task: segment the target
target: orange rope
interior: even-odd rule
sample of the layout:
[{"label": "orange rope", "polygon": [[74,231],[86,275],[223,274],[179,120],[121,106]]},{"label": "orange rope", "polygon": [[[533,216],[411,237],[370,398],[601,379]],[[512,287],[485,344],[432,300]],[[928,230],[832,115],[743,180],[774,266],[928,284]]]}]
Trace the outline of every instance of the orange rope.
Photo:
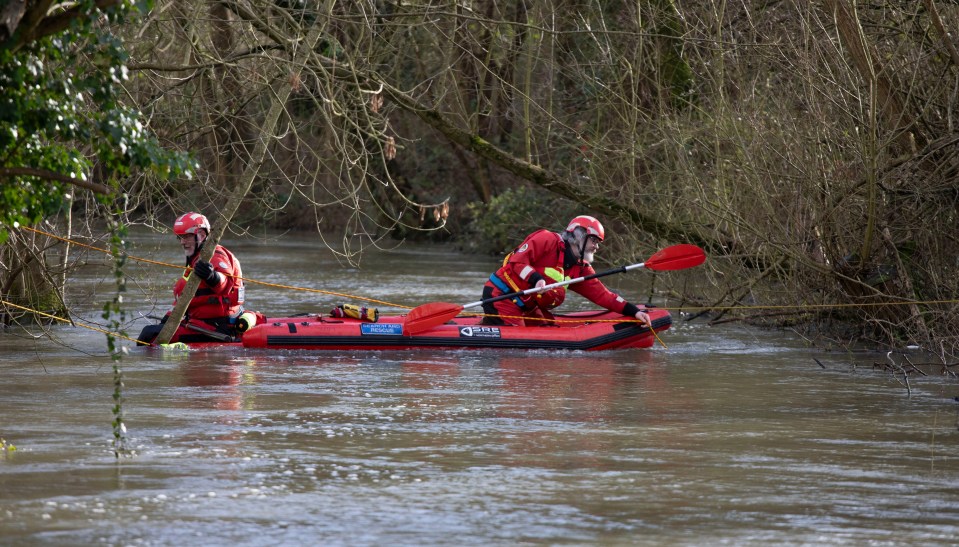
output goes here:
[{"label": "orange rope", "polygon": [[[898,302],[884,302],[829,304],[764,305],[750,306],[684,306],[676,308],[672,307],[658,307],[662,309],[672,311],[686,311],[690,312],[707,310],[722,311],[760,309],[784,310],[791,309],[806,310],[813,309],[908,305],[957,304],[959,300],[937,300],[925,301],[905,300]],[[360,296],[324,290],[286,285],[233,276],[246,282],[270,287],[316,293],[370,302],[393,308],[410,309],[413,307]],[[22,226],[19,228],[62,241],[68,244],[76,245],[107,254],[112,255],[110,251],[65,238],[30,227]],[[130,260],[184,270],[183,266],[157,261],[135,256],[127,255]],[[622,322],[631,320],[596,320],[595,322],[607,321],[612,322]],[[467,313],[467,315],[486,316],[480,313]],[[577,319],[569,322],[578,322]]]},{"label": "orange rope", "polygon": [[[300,287],[273,283],[237,276],[229,276],[246,282],[270,287],[316,293],[370,302],[393,308],[411,309],[412,307],[364,297],[319,289]],[[65,238],[33,228],[21,226],[21,228],[32,232],[59,240],[71,245],[75,245],[106,254],[112,255],[111,251]],[[181,265],[172,264],[131,255],[126,256],[130,259],[139,262],[162,266],[181,270],[185,269],[192,270]]]},{"label": "orange rope", "polygon": [[0,304],[25,311],[61,322],[68,323],[72,325],[103,333],[103,334],[110,335],[137,343],[137,340],[119,333],[109,331],[86,324],[76,322],[69,319],[63,318],[47,313],[22,306],[0,299]]}]

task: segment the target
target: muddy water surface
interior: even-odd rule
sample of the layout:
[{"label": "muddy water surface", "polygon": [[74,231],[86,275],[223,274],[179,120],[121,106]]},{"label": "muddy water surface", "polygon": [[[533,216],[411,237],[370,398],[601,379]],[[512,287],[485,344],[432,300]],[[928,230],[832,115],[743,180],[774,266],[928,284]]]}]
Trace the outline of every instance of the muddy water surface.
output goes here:
[{"label": "muddy water surface", "polygon": [[[908,389],[889,373],[872,369],[885,355],[818,353],[793,334],[681,323],[662,336],[667,347],[593,354],[532,352],[276,352],[210,350],[175,353],[132,348],[123,361],[127,457],[114,460],[111,424],[113,376],[102,333],[66,326],[52,328],[58,342],[0,332],[0,436],[18,449],[0,453],[0,545],[184,545],[304,545],[726,544],[951,545],[959,535],[959,469],[956,384],[935,377],[912,378]],[[369,259],[356,270],[311,250],[313,242],[285,240],[283,245],[252,242],[231,246],[242,259],[245,276],[279,284],[319,288],[413,305],[432,300],[473,302],[494,261],[427,246]],[[134,333],[148,321],[139,315],[165,311],[175,271],[135,266],[131,273],[128,330]],[[329,308],[343,298],[251,285],[250,300],[263,309],[295,312]],[[102,323],[98,310],[112,287],[96,281],[110,272],[92,263],[74,282],[78,322]],[[153,259],[177,261],[175,242],[146,238],[138,246]],[[622,281],[624,290],[645,291],[645,272]],[[435,276],[427,284],[416,275],[425,267]]]}]

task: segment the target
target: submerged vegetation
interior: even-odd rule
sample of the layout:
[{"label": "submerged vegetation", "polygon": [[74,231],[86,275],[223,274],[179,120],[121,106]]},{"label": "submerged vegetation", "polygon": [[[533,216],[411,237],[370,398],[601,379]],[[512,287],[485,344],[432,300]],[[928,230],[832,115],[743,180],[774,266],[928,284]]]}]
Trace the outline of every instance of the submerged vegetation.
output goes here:
[{"label": "submerged vegetation", "polygon": [[[112,217],[161,229],[179,211],[199,209],[216,216],[250,167],[256,143],[267,142],[269,154],[230,225],[241,232],[263,226],[316,230],[347,260],[389,237],[455,239],[465,248],[502,253],[533,227],[559,228],[570,214],[588,211],[604,220],[613,235],[603,257],[611,262],[647,256],[662,245],[689,242],[705,247],[711,257],[695,292],[675,295],[713,321],[743,320],[765,325],[788,325],[824,344],[899,346],[916,343],[946,359],[959,355],[959,243],[954,228],[959,203],[959,5],[934,1],[860,4],[847,0],[760,3],[571,1],[396,2],[161,1],[138,20],[90,19],[96,32],[109,30],[126,44],[125,54],[90,33],[61,42],[65,54],[55,54],[51,45],[13,48],[16,38],[0,35],[5,96],[35,102],[30,92],[7,91],[14,65],[41,67],[48,88],[78,58],[89,68],[106,56],[120,72],[87,68],[117,92],[106,98],[80,88],[76,118],[92,122],[106,137],[140,125],[155,138],[137,149],[119,136],[97,139],[97,132],[26,136],[30,108],[6,111],[0,120],[0,182],[35,203],[0,202],[6,232],[13,221],[30,224],[46,218],[64,234],[74,233],[73,222]],[[30,251],[9,249],[25,243],[13,233],[0,262],[0,287],[23,275],[25,262],[50,253],[43,241],[30,244]],[[291,92],[278,125],[263,124],[279,84]],[[107,206],[84,179],[106,186],[103,196],[125,195]],[[130,112],[130,123],[111,125],[111,112]],[[58,276],[69,264],[64,260],[47,265]],[[181,175],[197,160],[194,180]]]}]

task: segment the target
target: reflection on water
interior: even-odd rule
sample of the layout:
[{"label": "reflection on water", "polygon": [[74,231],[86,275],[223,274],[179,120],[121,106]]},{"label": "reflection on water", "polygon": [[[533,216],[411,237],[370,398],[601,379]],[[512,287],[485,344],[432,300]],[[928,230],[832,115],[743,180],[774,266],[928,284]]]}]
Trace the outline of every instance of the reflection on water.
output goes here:
[{"label": "reflection on water", "polygon": [[[669,347],[593,354],[533,352],[280,352],[209,350],[175,354],[135,348],[124,360],[128,442],[137,455],[114,463],[111,448],[111,374],[107,356],[0,334],[0,435],[19,449],[0,454],[0,531],[5,545],[78,544],[170,545],[202,542],[216,544],[483,545],[548,544],[952,544],[959,533],[959,495],[955,387],[932,378],[913,380],[911,398],[896,381],[849,356],[814,353],[790,336],[729,328],[712,329],[679,323],[663,336]],[[70,347],[102,348],[102,337],[65,327],[59,333]],[[296,255],[296,246],[273,253]]]}]

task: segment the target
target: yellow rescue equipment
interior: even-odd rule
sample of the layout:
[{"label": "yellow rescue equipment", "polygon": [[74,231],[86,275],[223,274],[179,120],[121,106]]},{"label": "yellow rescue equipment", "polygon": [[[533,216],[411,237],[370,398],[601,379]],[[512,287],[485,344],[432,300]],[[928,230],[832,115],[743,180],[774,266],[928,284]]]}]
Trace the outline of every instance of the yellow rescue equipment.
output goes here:
[{"label": "yellow rescue equipment", "polygon": [[365,321],[374,322],[378,321],[379,314],[377,308],[368,307],[364,307],[348,304],[343,304],[335,307],[331,310],[330,315],[337,318],[348,317]]}]

